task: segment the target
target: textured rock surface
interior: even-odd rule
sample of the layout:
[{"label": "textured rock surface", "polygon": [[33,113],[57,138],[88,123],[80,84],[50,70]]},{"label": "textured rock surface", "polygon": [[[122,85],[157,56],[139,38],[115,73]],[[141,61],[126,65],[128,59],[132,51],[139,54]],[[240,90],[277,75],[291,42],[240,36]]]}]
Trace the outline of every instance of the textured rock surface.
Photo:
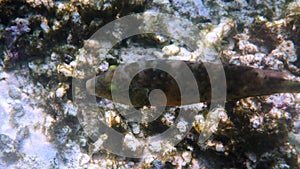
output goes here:
[{"label": "textured rock surface", "polygon": [[[182,141],[176,146],[167,143],[153,142],[148,149],[153,152],[141,159],[124,158],[105,151],[101,147],[107,136],[103,133],[95,143],[76,118],[80,115],[92,121],[88,125],[91,131],[97,132],[97,123],[92,123],[94,119],[104,119],[107,125],[126,135],[125,148],[138,150],[140,145],[134,138],[146,138],[160,133],[173,125],[181,132],[187,129],[185,121],[176,122],[178,108],[168,107],[159,118],[152,122],[140,123],[128,122],[123,117],[130,114],[125,106],[117,109],[110,100],[98,99],[99,113],[91,114],[83,114],[74,103],[72,99],[72,78],[80,80],[88,78],[86,72],[74,68],[88,63],[90,71],[99,74],[120,64],[146,59],[204,60],[213,62],[218,56],[224,62],[264,69],[272,69],[288,72],[296,76],[300,74],[299,48],[300,7],[299,2],[283,1],[210,0],[206,1],[190,0],[185,2],[176,0],[155,0],[151,1],[141,0],[130,1],[112,0],[60,0],[1,0],[0,5],[0,117],[0,168],[169,168],[299,168],[300,95],[295,93],[275,94],[270,96],[247,98],[233,102],[228,102],[225,107],[209,112],[206,102],[190,108],[197,111],[193,127]],[[188,19],[201,30],[202,40],[195,51],[190,51],[184,44],[184,40],[159,34],[153,34],[137,36],[124,40],[118,44],[105,55],[97,42],[88,40],[93,33],[107,23],[125,15],[145,11],[165,12]],[[142,114],[149,119],[153,118],[156,109],[142,108]],[[185,34],[176,23],[170,22],[173,31]],[[121,24],[112,36],[119,37],[118,30],[122,30]],[[88,56],[89,48],[100,49]],[[200,141],[208,134],[213,134],[208,139]],[[217,118],[220,125],[213,125]]]}]

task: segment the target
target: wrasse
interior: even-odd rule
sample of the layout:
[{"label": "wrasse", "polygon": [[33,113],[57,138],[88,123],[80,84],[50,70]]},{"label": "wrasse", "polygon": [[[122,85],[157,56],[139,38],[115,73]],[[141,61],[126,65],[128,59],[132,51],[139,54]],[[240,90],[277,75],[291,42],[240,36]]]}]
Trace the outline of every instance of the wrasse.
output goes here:
[{"label": "wrasse", "polygon": [[[115,101],[115,100],[111,94],[116,94],[120,95],[116,102],[124,104],[131,104],[136,107],[147,106],[151,105],[149,99],[150,92],[156,89],[160,89],[164,93],[166,100],[166,106],[177,106],[202,102],[210,102],[211,100],[212,85],[213,79],[218,77],[210,74],[208,70],[217,70],[221,67],[225,74],[224,85],[226,94],[224,99],[228,101],[240,99],[248,97],[268,95],[276,93],[296,93],[300,91],[300,82],[292,79],[288,73],[272,70],[264,70],[245,66],[241,66],[230,64],[219,64],[198,62],[182,61],[178,62],[170,61],[164,61],[160,63],[156,61],[145,61],[141,62],[136,62],[125,65],[119,65],[117,73],[116,70],[110,70],[98,76],[94,77],[86,82],[86,87],[88,92],[93,95]],[[193,92],[199,92],[199,100],[191,99],[191,93],[184,95],[182,94],[176,78],[177,74],[182,74],[182,65],[186,65],[192,73],[197,88]],[[191,84],[186,78],[181,78],[184,82],[183,88],[188,90],[193,87],[191,80]],[[120,83],[113,84],[112,81],[114,76],[116,77],[117,74]],[[174,73],[172,75],[167,71],[161,70],[159,65],[160,65]],[[125,97],[124,91],[129,92],[130,99]],[[133,72],[139,72],[132,76],[127,75]],[[131,82],[127,85],[122,84],[123,81],[124,83]],[[159,97],[155,100],[160,103]],[[124,90],[127,86],[128,90]],[[181,102],[184,98],[185,102]]]}]

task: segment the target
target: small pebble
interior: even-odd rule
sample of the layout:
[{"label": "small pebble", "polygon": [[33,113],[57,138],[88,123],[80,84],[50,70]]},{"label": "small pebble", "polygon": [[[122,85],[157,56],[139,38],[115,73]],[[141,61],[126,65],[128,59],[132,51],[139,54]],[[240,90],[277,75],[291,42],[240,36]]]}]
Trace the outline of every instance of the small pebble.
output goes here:
[{"label": "small pebble", "polygon": [[180,48],[174,44],[166,46],[165,45],[162,49],[163,53],[168,56],[175,55],[179,53],[180,52]]},{"label": "small pebble", "polygon": [[216,151],[219,152],[224,152],[224,150],[225,152],[224,147],[222,143],[218,143],[214,146],[216,147]]},{"label": "small pebble", "polygon": [[61,98],[64,97],[67,92],[67,90],[69,87],[65,85],[60,86],[58,89],[57,88],[55,94],[57,98]]},{"label": "small pebble", "polygon": [[20,99],[21,97],[21,90],[19,88],[14,85],[12,85],[9,90],[8,93],[11,98],[16,99]]}]

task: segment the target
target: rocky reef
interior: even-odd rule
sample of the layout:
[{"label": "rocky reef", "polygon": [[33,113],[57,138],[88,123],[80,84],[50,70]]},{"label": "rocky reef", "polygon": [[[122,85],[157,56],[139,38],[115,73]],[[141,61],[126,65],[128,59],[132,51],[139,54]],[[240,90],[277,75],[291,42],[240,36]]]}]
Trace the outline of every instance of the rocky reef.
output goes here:
[{"label": "rocky reef", "polygon": [[[160,59],[214,62],[218,59],[225,63],[289,72],[294,79],[300,78],[300,1],[272,1],[220,0],[214,1],[190,0],[186,1],[174,0],[136,0],[132,1],[116,0],[0,0],[0,7],[0,164],[0,168],[176,168],[275,168],[300,168],[300,93],[280,93],[268,96],[252,97],[228,102],[223,106],[210,109],[210,103],[201,103],[185,107],[166,107],[161,114],[156,114],[159,110],[154,107],[143,107],[139,109],[144,118],[141,122],[130,121],[124,117],[131,117],[131,109],[124,105],[115,104],[110,100],[95,97],[95,113],[86,113],[83,105],[76,101],[75,94],[79,100],[91,97],[83,90],[75,88],[74,81],[81,85],[93,75],[98,75],[121,64],[150,59]],[[111,22],[127,15],[152,12],[163,13],[181,18],[183,22],[164,21],[169,27],[160,27],[171,36],[155,33],[136,35],[123,39],[114,45],[101,43],[90,38],[96,31]],[[111,128],[125,136],[114,146],[124,150],[139,153],[146,147],[145,155],[141,158],[128,157],[112,153],[103,147],[117,143],[110,139],[107,133],[103,132],[99,120],[103,121],[106,127]],[[174,145],[170,141],[144,143],[140,141],[159,134],[172,127],[186,135],[174,135],[181,141]],[[115,40],[120,38],[125,25],[115,25],[112,36]],[[189,25],[184,23],[187,21],[199,29],[199,38],[189,35]],[[143,24],[143,28],[151,29],[157,18],[150,16]],[[194,114],[192,124],[180,118],[179,112]],[[187,40],[182,37],[195,41],[195,50],[191,50],[186,44]]]}]

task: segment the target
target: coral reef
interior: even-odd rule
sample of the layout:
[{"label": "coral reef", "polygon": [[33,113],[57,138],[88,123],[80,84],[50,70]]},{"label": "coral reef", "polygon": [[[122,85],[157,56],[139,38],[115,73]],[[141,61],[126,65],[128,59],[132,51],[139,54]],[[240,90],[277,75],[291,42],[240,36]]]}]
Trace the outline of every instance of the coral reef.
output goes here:
[{"label": "coral reef", "polygon": [[[223,62],[263,69],[272,69],[291,73],[295,79],[299,79],[300,71],[299,47],[300,5],[299,1],[285,1],[207,0],[189,0],[185,2],[176,0],[155,0],[151,1],[141,0],[129,1],[115,0],[0,0],[0,7],[0,132],[0,168],[250,168],[300,168],[300,95],[295,93],[281,93],[268,96],[253,97],[227,102],[225,107],[218,107],[209,111],[210,104],[202,103],[188,107],[168,107],[162,111],[161,115],[156,114],[157,108],[140,107],[141,114],[145,117],[141,123],[133,122],[125,118],[133,116],[127,106],[115,104],[109,100],[97,98],[97,113],[87,114],[74,103],[73,96],[76,91],[81,98],[89,97],[84,92],[73,88],[72,79],[84,83],[93,74],[100,74],[121,64],[148,59],[167,59],[196,61],[200,60],[213,62],[219,57]],[[134,36],[121,41],[108,51],[99,42],[89,38],[101,27],[114,20],[129,14],[153,11],[162,12],[175,15],[190,21],[201,30],[201,41],[196,42],[197,48],[194,52],[189,49],[175,32],[179,32],[189,38],[188,31],[180,29],[179,22],[170,22],[172,29],[167,29],[173,37],[155,33]],[[99,132],[99,120],[103,121],[105,125],[126,136],[119,143],[125,150],[138,152],[142,148],[147,148],[143,159],[121,157],[103,149],[109,140],[106,133]],[[175,146],[168,141],[145,144],[144,140],[165,131],[172,126],[181,133],[191,127],[186,136],[177,135],[173,136],[181,141]],[[193,125],[182,119],[178,119],[180,109],[187,113],[196,112]],[[112,37],[120,38],[123,25],[117,25]],[[82,69],[85,64],[89,66],[89,73]],[[149,17],[148,23],[152,23],[154,18]],[[82,123],[79,118],[84,118],[86,123]],[[145,23],[145,27],[151,27]]]}]

